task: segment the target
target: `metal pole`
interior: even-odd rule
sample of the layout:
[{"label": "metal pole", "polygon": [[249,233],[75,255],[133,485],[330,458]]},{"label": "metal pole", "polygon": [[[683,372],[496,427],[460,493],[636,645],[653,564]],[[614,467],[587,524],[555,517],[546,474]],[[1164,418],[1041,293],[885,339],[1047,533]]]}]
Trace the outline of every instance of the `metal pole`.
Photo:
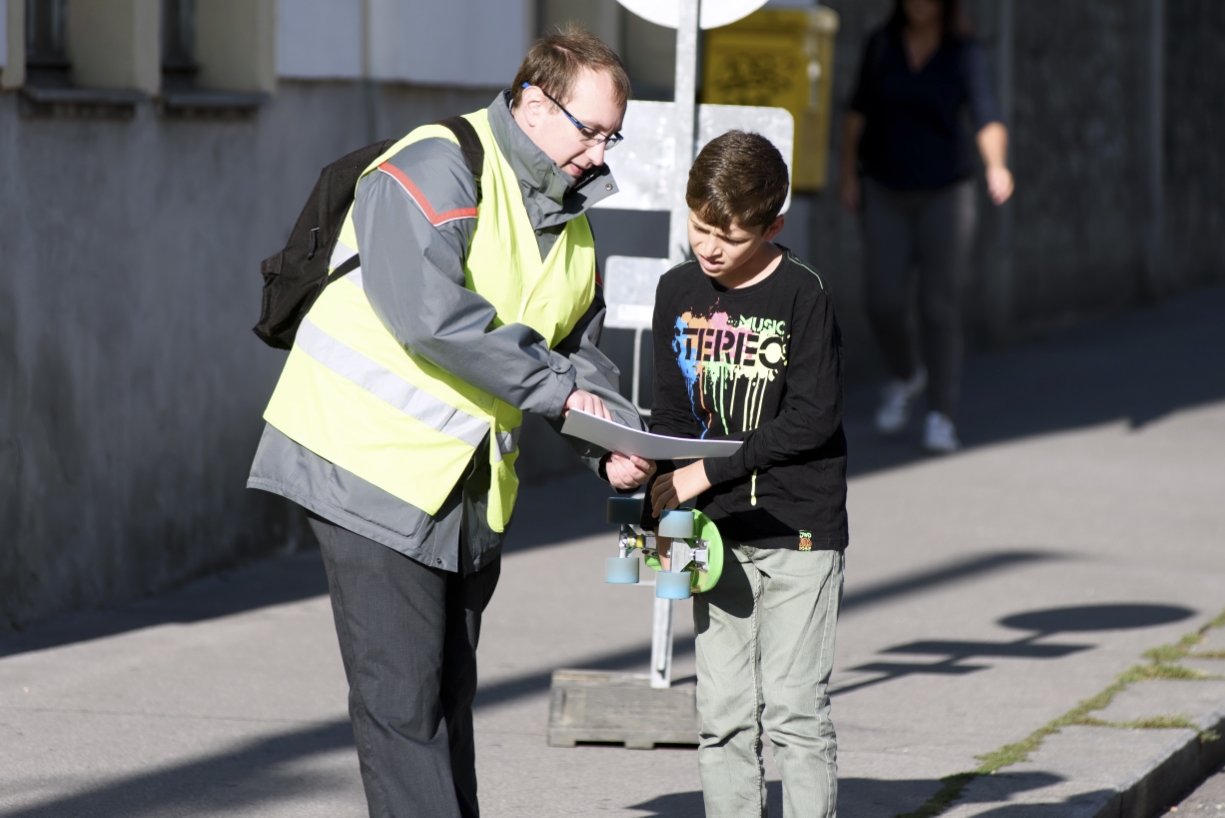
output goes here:
[{"label": "metal pole", "polygon": [[[669,261],[674,264],[683,261],[689,253],[687,228],[688,212],[685,197],[689,169],[694,158],[696,114],[696,91],[697,47],[700,7],[700,0],[681,0],[677,32],[674,103],[676,116],[675,166],[669,240]],[[654,608],[650,684],[654,688],[670,688],[673,645],[673,604],[671,600],[656,598]]]},{"label": "metal pole", "polygon": [[1149,220],[1146,252],[1146,295],[1153,300],[1163,292],[1162,261],[1164,210],[1163,169],[1164,142],[1165,0],[1149,0],[1149,62],[1147,95],[1148,99],[1148,146],[1147,190],[1149,202]]},{"label": "metal pole", "polygon": [[683,261],[689,254],[687,230],[688,209],[685,200],[688,173],[694,157],[696,113],[696,82],[698,26],[701,0],[680,0],[677,35],[674,102],[676,117],[675,171],[673,189],[675,197],[671,213],[669,243],[669,261],[674,264]]},{"label": "metal pole", "polygon": [[[993,321],[992,334],[997,342],[1007,341],[1012,335],[1013,327],[1014,266],[1013,243],[1013,208],[1010,201],[997,209],[996,283],[994,288]],[[1009,129],[1011,155],[1014,135],[1012,131],[1015,93],[1015,10],[1013,0],[999,0],[998,39],[998,96],[1004,125]],[[1009,167],[1013,167],[1012,156],[1008,156]]]},{"label": "metal pole", "polygon": [[652,653],[650,673],[650,687],[655,688],[670,688],[673,647],[673,600],[655,598],[654,603],[654,610],[652,640]]}]

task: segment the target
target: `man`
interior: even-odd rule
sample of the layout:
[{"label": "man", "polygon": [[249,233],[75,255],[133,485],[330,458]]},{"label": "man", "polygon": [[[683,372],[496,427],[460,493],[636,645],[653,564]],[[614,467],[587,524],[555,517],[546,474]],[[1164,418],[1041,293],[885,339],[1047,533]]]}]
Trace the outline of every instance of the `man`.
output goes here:
[{"label": "man", "polygon": [[[330,263],[334,269],[360,251],[361,267],[326,288],[303,322],[273,397],[248,485],[283,495],[308,509],[327,570],[365,792],[371,816],[478,816],[471,707],[476,688],[475,654],[481,617],[498,579],[501,545],[515,499],[518,428],[524,411],[538,412],[558,428],[564,413],[577,408],[641,429],[637,411],[617,393],[617,369],[595,348],[604,316],[586,210],[617,190],[603,156],[618,140],[630,85],[618,57],[599,39],[576,28],[541,39],[528,54],[512,86],[485,110],[466,115],[484,150],[484,171],[475,181],[454,133],[439,125],[415,129],[376,161],[358,183],[355,202]],[[633,489],[651,476],[653,463],[586,447],[579,453],[618,489]]]}]

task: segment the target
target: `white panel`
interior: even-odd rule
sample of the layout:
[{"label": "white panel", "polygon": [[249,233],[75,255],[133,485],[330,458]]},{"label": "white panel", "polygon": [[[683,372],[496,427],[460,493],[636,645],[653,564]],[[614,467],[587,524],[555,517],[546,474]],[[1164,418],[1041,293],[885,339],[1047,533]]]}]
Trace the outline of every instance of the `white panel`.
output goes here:
[{"label": "white panel", "polygon": [[280,77],[317,79],[340,78],[360,78],[362,74],[361,0],[277,0],[277,72]]},{"label": "white panel", "polygon": [[[748,15],[764,4],[767,0],[703,0],[700,7],[700,26],[704,29],[716,28],[736,21]],[[622,5],[633,13],[657,25],[675,29],[678,23],[681,0],[618,0]]]},{"label": "white panel", "polygon": [[[630,101],[622,128],[626,140],[607,156],[607,162],[613,171],[619,188],[618,194],[601,201],[594,207],[611,209],[669,211],[674,200],[670,190],[675,160],[675,118],[673,102]],[[790,113],[780,108],[715,105],[699,105],[698,110],[697,151],[716,137],[730,130],[737,129],[760,133],[776,146],[791,170],[794,135],[794,121]],[[791,198],[789,193],[783,211],[789,207]]]},{"label": "white panel", "polygon": [[654,299],[659,279],[671,266],[667,259],[617,256],[609,256],[605,264],[603,293],[607,309],[605,327],[631,329],[650,329],[652,325]]},{"label": "white panel", "polygon": [[528,0],[371,0],[371,56],[372,72],[375,78],[433,85],[480,87],[508,87],[528,46]]}]

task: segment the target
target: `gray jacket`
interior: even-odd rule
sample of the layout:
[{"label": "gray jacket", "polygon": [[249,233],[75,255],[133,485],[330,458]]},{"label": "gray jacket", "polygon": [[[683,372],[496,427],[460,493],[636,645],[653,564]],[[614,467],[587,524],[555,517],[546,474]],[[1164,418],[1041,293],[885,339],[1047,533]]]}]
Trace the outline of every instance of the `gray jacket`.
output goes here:
[{"label": "gray jacket", "polygon": [[[424,202],[418,201],[388,173],[370,173],[358,185],[353,215],[363,264],[357,274],[376,315],[398,341],[451,373],[522,410],[539,413],[555,428],[560,428],[563,402],[576,387],[603,397],[617,422],[643,429],[639,413],[618,393],[618,370],[597,347],[605,308],[598,286],[595,301],[569,336],[552,350],[537,332],[519,323],[489,329],[496,311],[482,296],[465,288],[464,261],[476,218],[438,218],[476,206],[476,186],[457,145],[446,139],[425,139],[406,147],[389,161],[413,182]],[[451,571],[477,570],[501,552],[502,535],[490,529],[485,518],[490,480],[488,438],[477,448],[466,476],[435,515],[429,515],[295,443],[272,426],[266,424],[246,485],[281,495],[350,530],[388,546],[424,564]],[[510,115],[508,90],[489,105],[489,120],[498,147],[516,173],[542,258],[551,250],[565,224],[617,190],[606,165],[585,176],[578,185],[529,140]],[[566,438],[592,469],[597,469],[605,450]],[[358,249],[338,246],[333,263]]]}]

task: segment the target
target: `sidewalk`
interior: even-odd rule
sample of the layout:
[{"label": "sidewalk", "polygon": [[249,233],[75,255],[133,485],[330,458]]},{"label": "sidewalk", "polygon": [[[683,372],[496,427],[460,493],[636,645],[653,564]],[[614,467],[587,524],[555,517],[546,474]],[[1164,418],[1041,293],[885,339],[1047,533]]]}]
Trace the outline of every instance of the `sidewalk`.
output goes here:
[{"label": "sidewalk", "polygon": [[[833,692],[840,751],[841,818],[885,818],[951,800],[950,816],[1119,816],[1198,763],[1225,741],[1202,745],[1196,732],[1225,717],[1225,680],[1177,678],[1176,666],[1225,676],[1225,628],[1207,630],[1204,642],[1146,658],[1145,652],[1200,630],[1225,610],[1225,290],[1217,289],[969,362],[962,433],[968,449],[953,457],[926,460],[916,451],[918,430],[899,440],[879,441],[870,430],[873,394],[851,395],[847,423],[852,449],[851,546]],[[131,605],[70,615],[0,640],[0,817],[77,816],[360,816],[366,814],[345,706],[346,691],[317,552],[278,557]],[[614,550],[614,533],[602,523],[603,488],[587,477],[525,492],[497,591],[485,620],[476,721],[484,816],[701,816],[703,812],[693,749],[549,748],[545,743],[549,675],[555,667],[645,669],[649,651],[651,591],[602,584],[602,559]],[[677,677],[694,672],[688,604],[678,605]],[[1139,664],[1104,708],[1069,713]],[[782,815],[777,772],[768,764],[773,816]],[[948,778],[997,765],[995,774]]]}]

